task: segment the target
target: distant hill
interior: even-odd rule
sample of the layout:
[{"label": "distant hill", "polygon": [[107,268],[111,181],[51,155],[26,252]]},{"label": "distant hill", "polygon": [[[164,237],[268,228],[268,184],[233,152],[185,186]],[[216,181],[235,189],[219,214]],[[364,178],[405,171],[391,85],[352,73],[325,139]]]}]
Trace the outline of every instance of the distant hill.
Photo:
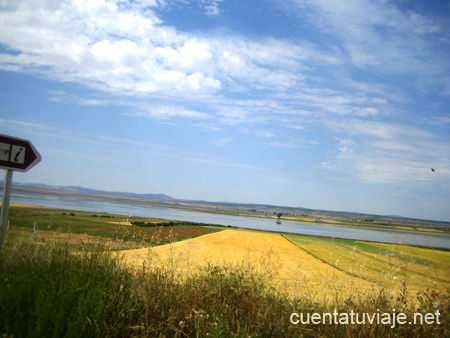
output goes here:
[{"label": "distant hill", "polygon": [[52,186],[44,184],[30,184],[18,183],[14,182],[12,189],[15,190],[21,190],[32,191],[38,193],[56,193],[73,194],[85,196],[100,197],[110,198],[111,197],[125,198],[136,199],[146,199],[166,201],[174,200],[174,198],[164,194],[152,194],[154,193],[141,194],[125,192],[114,192],[99,190],[77,186]]}]

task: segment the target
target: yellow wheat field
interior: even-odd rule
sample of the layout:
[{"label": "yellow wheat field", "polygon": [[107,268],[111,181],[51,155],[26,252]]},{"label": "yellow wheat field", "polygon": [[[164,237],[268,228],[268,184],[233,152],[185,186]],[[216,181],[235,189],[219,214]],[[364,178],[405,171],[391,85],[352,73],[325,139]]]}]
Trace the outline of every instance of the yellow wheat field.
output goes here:
[{"label": "yellow wheat field", "polygon": [[147,249],[128,250],[121,252],[126,263],[139,267],[147,264],[151,266],[170,268],[178,272],[180,276],[186,276],[197,272],[209,265],[240,268],[258,272],[266,275],[271,286],[293,297],[304,296],[315,297],[319,300],[327,300],[339,298],[346,298],[357,293],[378,290],[379,286],[357,277],[348,274],[325,263],[311,255],[279,234],[242,230],[226,230],[206,235],[189,240]]}]

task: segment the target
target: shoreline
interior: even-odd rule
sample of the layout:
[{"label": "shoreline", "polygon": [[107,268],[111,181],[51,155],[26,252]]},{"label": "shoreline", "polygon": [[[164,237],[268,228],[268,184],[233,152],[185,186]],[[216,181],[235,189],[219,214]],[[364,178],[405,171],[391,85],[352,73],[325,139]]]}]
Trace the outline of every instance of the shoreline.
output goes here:
[{"label": "shoreline", "polygon": [[359,229],[399,232],[405,232],[423,235],[450,236],[450,223],[435,221],[414,220],[404,218],[384,220],[383,216],[375,216],[381,219],[375,220],[368,217],[372,215],[359,215],[366,217],[362,219],[348,218],[344,218],[336,216],[329,216],[325,214],[321,214],[306,216],[305,214],[297,215],[293,214],[294,208],[270,206],[261,205],[257,207],[249,209],[248,205],[206,202],[202,202],[178,200],[163,200],[110,195],[84,194],[82,193],[18,187],[13,187],[13,191],[37,194],[49,196],[59,196],[71,198],[76,198],[91,199],[105,201],[113,201],[121,203],[128,203],[149,205],[159,208],[163,208],[193,212],[207,213],[219,215],[225,215],[276,220],[278,219],[276,215],[277,211],[282,214],[280,221],[287,221],[316,224],[343,226],[353,227]]},{"label": "shoreline", "polygon": [[[308,234],[296,233],[263,229],[256,229],[243,227],[231,226],[232,225],[227,226],[218,224],[202,223],[205,226],[215,226],[222,227],[225,229],[232,229],[250,231],[256,231],[283,235],[297,235],[311,237],[323,238],[332,240],[336,239],[341,240],[345,240],[359,242],[377,243],[389,245],[394,245],[405,246],[429,249],[433,250],[450,251],[450,248],[441,247],[437,247],[429,245],[412,244],[404,243],[394,243],[365,239],[356,239],[341,237],[339,235],[335,236],[330,236],[314,234]],[[110,215],[116,217],[126,217],[126,214],[114,213],[99,211],[91,211],[68,208],[64,208],[49,206],[42,206],[19,203],[11,203],[9,207],[16,208],[33,208],[38,210],[59,211],[63,211],[67,213],[74,212],[102,214]],[[148,216],[134,216],[138,219],[156,219]],[[421,235],[426,235],[429,233],[414,232],[410,233]],[[163,221],[173,221],[175,220],[158,218]],[[395,231],[395,229],[384,229],[384,231]],[[383,231],[383,229],[375,229],[377,230]],[[368,230],[374,229],[375,228],[368,228]],[[401,230],[397,231],[401,233]]]}]

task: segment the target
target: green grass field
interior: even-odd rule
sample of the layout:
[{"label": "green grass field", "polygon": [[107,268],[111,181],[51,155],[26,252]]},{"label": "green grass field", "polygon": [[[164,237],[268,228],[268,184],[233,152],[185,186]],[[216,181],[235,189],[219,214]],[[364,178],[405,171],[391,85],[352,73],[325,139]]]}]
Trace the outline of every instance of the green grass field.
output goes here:
[{"label": "green grass field", "polygon": [[[131,249],[164,244],[169,242],[192,238],[223,229],[217,226],[197,225],[187,222],[172,222],[158,219],[134,217],[128,220],[128,216],[99,213],[27,206],[11,206],[9,214],[10,218],[10,236],[29,237],[37,241],[46,242],[62,243],[80,248],[90,244],[103,244],[105,248],[116,250]],[[135,223],[146,222],[156,222],[162,226],[144,227],[132,226],[131,222]],[[177,226],[163,226],[172,224]]]},{"label": "green grass field", "polygon": [[400,245],[341,239],[325,238],[287,234],[283,236],[315,257],[328,264],[351,275],[356,276],[389,289],[400,290],[405,283],[412,294],[425,289],[445,292],[450,290],[450,252],[446,251]]}]

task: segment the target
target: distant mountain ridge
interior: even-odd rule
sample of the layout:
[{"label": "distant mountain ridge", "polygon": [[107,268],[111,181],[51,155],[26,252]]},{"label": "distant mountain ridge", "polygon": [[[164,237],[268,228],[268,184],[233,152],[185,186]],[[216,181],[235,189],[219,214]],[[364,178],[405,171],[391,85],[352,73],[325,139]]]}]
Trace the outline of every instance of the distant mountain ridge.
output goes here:
[{"label": "distant mountain ridge", "polygon": [[71,193],[83,195],[90,195],[103,196],[105,197],[112,196],[129,198],[150,199],[168,201],[175,199],[165,194],[157,194],[151,193],[141,194],[126,192],[118,192],[106,191],[89,188],[82,187],[78,186],[53,186],[44,184],[26,183],[18,183],[14,182],[12,189],[20,190],[20,188],[25,188],[35,190],[51,192]]}]

